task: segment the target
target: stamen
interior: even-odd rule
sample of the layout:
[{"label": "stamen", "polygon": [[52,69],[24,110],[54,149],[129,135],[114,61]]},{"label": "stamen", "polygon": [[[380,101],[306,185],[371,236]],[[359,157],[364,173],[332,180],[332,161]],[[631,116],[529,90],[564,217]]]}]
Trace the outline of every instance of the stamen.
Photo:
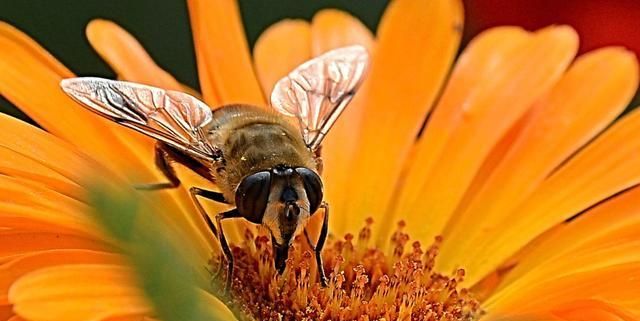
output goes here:
[{"label": "stamen", "polygon": [[[329,237],[322,255],[329,277],[328,287],[324,288],[319,285],[313,252],[304,249],[304,238],[296,239],[290,252],[286,270],[281,276],[277,274],[273,264],[273,255],[268,236],[264,235],[255,236],[248,230],[241,245],[232,248],[236,264],[231,294],[227,299],[227,303],[236,313],[240,320],[396,320],[475,320],[481,316],[480,304],[467,289],[459,288],[466,272],[460,268],[451,276],[442,275],[433,270],[442,238],[438,237],[425,251],[417,240],[408,249],[409,235],[403,232],[406,222],[399,222],[397,229],[391,236],[388,253],[370,245],[373,220],[368,219],[356,238],[350,233],[340,240]],[[223,284],[224,274],[214,280],[217,289]],[[217,257],[210,262],[217,266],[221,260]]]}]

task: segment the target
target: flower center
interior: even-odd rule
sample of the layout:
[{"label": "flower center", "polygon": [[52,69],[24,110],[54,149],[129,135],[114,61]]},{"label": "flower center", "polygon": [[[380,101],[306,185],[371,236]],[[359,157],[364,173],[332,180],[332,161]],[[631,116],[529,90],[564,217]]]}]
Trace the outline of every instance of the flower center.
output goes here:
[{"label": "flower center", "polygon": [[[226,302],[241,320],[445,320],[476,320],[481,315],[480,304],[467,289],[457,287],[464,277],[464,269],[459,269],[450,277],[432,271],[441,241],[440,237],[424,251],[419,242],[413,242],[408,250],[409,236],[402,231],[406,223],[400,222],[390,240],[389,253],[370,245],[372,219],[369,219],[356,238],[349,233],[341,240],[329,237],[322,254],[329,282],[325,289],[320,286],[312,253],[304,238],[297,238],[290,251],[286,270],[281,276],[276,273],[268,237],[264,235],[254,236],[249,230],[245,234],[245,241],[232,249],[235,260],[234,278],[230,296]],[[220,257],[215,257],[210,264],[219,268]],[[222,284],[223,276],[215,281],[217,288]]]}]

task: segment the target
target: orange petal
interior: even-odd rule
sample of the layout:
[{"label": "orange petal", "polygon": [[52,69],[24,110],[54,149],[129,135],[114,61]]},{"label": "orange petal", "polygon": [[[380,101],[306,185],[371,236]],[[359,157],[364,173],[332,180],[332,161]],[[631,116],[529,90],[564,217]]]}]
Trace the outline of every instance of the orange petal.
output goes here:
[{"label": "orange petal", "polygon": [[343,187],[343,193],[348,193],[347,209],[343,214],[349,227],[360,226],[365,218],[373,214],[382,215],[390,200],[404,161],[425,118],[437,96],[448,73],[459,44],[463,18],[461,1],[441,0],[428,1],[418,0],[398,0],[390,3],[379,25],[378,40],[368,76],[368,83],[358,95],[364,96],[362,103],[367,109],[359,134],[353,133],[359,137],[360,143],[355,154],[356,158],[352,167],[349,185]]},{"label": "orange petal", "polygon": [[51,266],[71,264],[89,264],[93,263],[110,264],[117,264],[122,263],[122,257],[112,253],[94,251],[77,249],[56,249],[40,252],[36,252],[21,256],[1,265],[0,266],[0,305],[8,304],[8,292],[11,285],[17,280],[28,273],[47,267]]},{"label": "orange petal", "polygon": [[108,248],[104,243],[89,239],[72,235],[67,235],[56,233],[34,232],[12,231],[0,231],[0,257],[5,257],[32,252],[57,249],[83,249],[101,251]]},{"label": "orange petal", "polygon": [[285,76],[296,67],[307,60],[311,57],[311,32],[309,23],[302,20],[283,20],[269,27],[257,40],[254,49],[254,61],[257,74],[265,97],[270,97],[272,89],[277,81],[281,78]]},{"label": "orange petal", "polygon": [[554,308],[552,312],[555,315],[565,320],[572,321],[588,320],[611,321],[636,321],[640,319],[638,315],[634,316],[630,313],[614,305],[598,300],[580,300],[582,301],[571,302],[567,304]]},{"label": "orange petal", "polygon": [[371,53],[374,48],[374,37],[370,30],[357,18],[343,11],[334,9],[324,9],[314,15],[311,26],[311,39],[312,37],[311,47],[312,55],[317,56],[330,50],[346,46],[357,44],[364,46]]},{"label": "orange petal", "polygon": [[[131,134],[131,132],[93,114],[89,111],[81,107],[64,94],[59,86],[60,79],[73,76],[69,71],[63,72],[58,68],[52,67],[51,58],[43,61],[43,57],[50,57],[46,51],[21,32],[5,23],[0,23],[0,69],[0,93],[48,131],[85,151],[111,168],[132,169],[137,167],[143,169],[152,167],[152,164],[141,164],[134,151],[129,149],[115,133]],[[118,154],[112,151],[118,149]]]},{"label": "orange petal", "polygon": [[24,276],[14,283],[9,292],[9,300],[14,306],[14,310],[16,314],[28,320],[51,321],[67,320],[71,321],[102,320],[113,317],[138,315],[142,317],[151,313],[149,306],[135,285],[131,270],[116,265],[78,264],[76,265],[63,265],[37,270]]},{"label": "orange petal", "polygon": [[[565,310],[567,306],[582,301],[592,302],[597,301],[604,302],[613,308],[608,312],[621,311],[618,316],[631,315],[639,316],[640,310],[640,299],[637,294],[637,290],[640,286],[640,263],[630,263],[558,277],[548,275],[547,280],[533,284],[529,287],[519,289],[517,293],[486,302],[482,304],[488,313],[487,320],[495,320],[512,314],[539,313],[550,313]],[[582,320],[600,320],[587,318]],[[591,305],[592,310],[598,305]]]},{"label": "orange petal", "polygon": [[25,321],[22,319],[17,319],[14,315],[12,307],[9,305],[0,305],[0,320],[17,321]]},{"label": "orange petal", "polygon": [[470,203],[478,192],[484,185],[486,181],[510,150],[516,140],[520,135],[525,127],[530,121],[531,116],[536,112],[536,105],[530,109],[515,123],[511,127],[496,144],[489,153],[478,170],[469,186],[465,192],[463,197],[457,206],[455,211],[450,218],[442,235],[446,235],[447,242],[449,240],[448,233],[451,226],[458,227],[454,222],[460,221],[461,214],[469,207]]},{"label": "orange petal", "polygon": [[160,68],[152,59],[137,40],[118,25],[108,20],[97,19],[90,22],[87,27],[86,32],[87,38],[94,49],[105,59],[118,75],[121,79],[150,85],[162,88],[182,91],[182,87],[173,76]]},{"label": "orange petal", "polygon": [[26,51],[28,55],[33,57],[38,61],[46,66],[46,68],[59,75],[62,77],[71,77],[74,75],[68,69],[53,56],[45,50],[28,36],[5,22],[0,22],[0,36],[17,44],[21,44],[22,48],[21,49]]},{"label": "orange petal", "polygon": [[[324,165],[323,176],[325,183],[325,199],[329,202],[334,213],[344,213],[346,194],[344,188],[350,178],[350,170],[359,140],[356,134],[360,129],[361,119],[365,111],[363,95],[356,95],[355,99],[351,102],[332,129],[324,143],[322,156]],[[326,9],[317,13],[313,18],[311,26],[311,47],[312,55],[316,56],[333,49],[350,45],[358,44],[367,48],[370,54],[374,55],[374,42],[373,35],[361,21],[345,12],[333,9]],[[333,232],[339,235],[346,232],[344,215],[332,215],[330,225]],[[363,87],[362,91],[367,91]]]},{"label": "orange petal", "polygon": [[608,321],[637,321],[639,319],[623,309],[612,304],[598,300],[578,300],[578,301],[566,303],[558,306],[554,305],[546,308],[541,311],[529,313],[507,313],[500,315],[490,313],[484,316],[483,320],[492,321],[540,321],[544,320],[565,321],[583,321],[587,320]]},{"label": "orange petal", "polygon": [[445,243],[441,250],[438,263],[442,271],[449,271],[465,262],[458,261],[462,253],[467,253],[477,246],[477,238],[488,238],[491,233],[496,230],[497,222],[501,222],[514,214],[512,210],[538,187],[546,177],[564,161],[600,132],[622,112],[634,94],[638,83],[637,62],[633,54],[618,48],[607,48],[590,53],[579,58],[552,90],[536,103],[534,114],[529,117],[526,125],[508,153],[475,196],[464,212],[451,221],[445,235]]},{"label": "orange petal", "polygon": [[243,103],[261,106],[265,105],[265,101],[255,74],[237,3],[233,1],[223,0],[189,0],[188,4],[194,40],[201,89],[205,101],[211,106],[233,103]]},{"label": "orange petal", "polygon": [[[536,267],[536,269],[525,275],[522,275],[505,286],[498,289],[485,303],[489,305],[507,298],[521,295],[540,284],[553,279],[575,275],[586,272],[610,268],[630,263],[640,263],[640,240],[636,235],[632,238],[625,240],[618,240],[614,242],[609,241],[610,244],[599,244],[592,246],[578,248],[563,256],[559,256],[554,259]],[[636,234],[639,230],[637,223],[633,229]]]},{"label": "orange petal", "polygon": [[468,256],[465,266],[470,268],[467,278],[471,284],[480,277],[488,273],[538,235],[602,200],[630,187],[640,183],[640,156],[637,152],[640,148],[640,141],[634,138],[640,129],[640,111],[634,111],[616,123],[577,154],[538,187],[535,192],[512,212],[518,215],[511,215],[495,227],[501,227],[501,232],[492,234],[492,238],[477,239],[473,253]]},{"label": "orange petal", "polygon": [[486,79],[491,77],[504,66],[508,54],[518,47],[523,45],[531,37],[528,33],[517,27],[500,27],[486,31],[475,37],[461,55],[452,73],[444,93],[429,120],[428,125],[417,146],[415,156],[409,163],[412,167],[412,174],[422,178],[423,180],[411,185],[404,184],[400,196],[400,204],[396,208],[397,213],[412,200],[417,199],[424,184],[425,179],[435,165],[442,150],[451,136],[463,120],[463,107],[472,102],[479,88],[483,88]]},{"label": "orange petal", "polygon": [[[504,279],[498,290],[508,287],[512,283],[537,282],[536,275],[544,275],[545,271],[556,269],[558,265],[568,272],[584,269],[589,264],[581,264],[574,259],[575,253],[588,251],[593,253],[602,249],[619,247],[640,240],[640,187],[635,187],[629,191],[621,194],[586,212],[576,219],[566,224],[555,233],[527,253],[521,256],[517,265]],[[616,258],[611,255],[596,260],[590,264],[602,264]],[[629,261],[636,253],[621,254]],[[563,266],[569,263],[569,267]]]},{"label": "orange petal", "polygon": [[[577,34],[569,27],[560,26],[541,30],[524,41],[521,32],[506,29],[488,37],[485,43],[478,44],[477,52],[470,51],[469,60],[486,54],[483,50],[489,50],[493,60],[477,59],[479,63],[490,66],[483,67],[471,62],[461,64],[455,71],[441,100],[416,148],[416,157],[413,161],[403,184],[406,188],[401,194],[393,218],[405,218],[411,223],[408,227],[409,234],[421,240],[429,240],[440,234],[470,185],[485,159],[503,136],[526,112],[537,98],[548,90],[561,76],[577,51]],[[487,43],[502,37],[515,38],[509,48],[498,49],[486,47]],[[469,72],[477,74],[470,77]],[[486,73],[493,68],[493,72]]]}]

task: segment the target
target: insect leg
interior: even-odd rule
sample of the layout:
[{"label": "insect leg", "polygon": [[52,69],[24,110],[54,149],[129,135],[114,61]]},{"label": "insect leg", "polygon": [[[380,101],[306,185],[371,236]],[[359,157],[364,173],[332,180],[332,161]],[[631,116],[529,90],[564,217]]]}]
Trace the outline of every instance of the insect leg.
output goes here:
[{"label": "insect leg", "polygon": [[[222,194],[212,191],[201,189],[197,187],[191,187],[189,190],[191,196],[198,211],[205,221],[211,231],[218,239],[222,248],[227,264],[228,270],[227,279],[225,285],[225,293],[229,289],[232,278],[233,264],[233,257],[223,232],[220,220],[227,218],[241,217],[239,213],[236,209],[221,213],[216,216],[216,225],[211,219],[198,199],[198,195],[217,202],[226,203]],[[216,275],[218,275],[221,270],[219,269]]]},{"label": "insect leg", "polygon": [[221,203],[228,204],[221,193],[216,192],[202,189],[197,187],[191,187],[189,190],[192,199],[195,205],[198,212],[202,216],[210,230],[214,234],[216,238],[220,238],[217,227],[216,227],[200,202],[197,196],[201,196],[208,199]]},{"label": "insect leg", "polygon": [[[222,194],[220,193],[202,189],[197,187],[191,187],[189,190],[190,195],[199,214],[201,215],[208,227],[215,237],[219,239],[218,231],[216,227],[200,202],[197,196],[201,196],[208,199],[218,202],[227,204]],[[218,276],[222,270],[222,261],[220,266],[214,275],[214,278]]]},{"label": "insect leg", "polygon": [[318,270],[320,282],[323,287],[327,287],[327,279],[325,274],[324,267],[321,255],[322,250],[327,237],[328,231],[328,227],[329,207],[328,203],[324,202],[318,207],[324,209],[324,213],[323,222],[317,244],[313,246],[308,233],[305,228],[304,233],[307,241],[312,250],[314,251]]},{"label": "insect leg", "polygon": [[181,185],[181,183],[172,166],[173,163],[178,163],[188,168],[200,176],[214,183],[216,178],[212,175],[209,167],[203,164],[192,157],[187,155],[164,143],[158,142],[155,147],[155,162],[156,166],[170,182],[160,183],[144,184],[136,186],[137,189],[144,190],[155,190],[175,188]]},{"label": "insect leg", "polygon": [[224,293],[228,293],[231,288],[231,284],[233,279],[233,272],[234,262],[232,253],[227,242],[222,228],[221,221],[225,219],[237,217],[241,217],[241,216],[237,209],[234,209],[229,211],[221,213],[216,216],[216,221],[217,227],[220,232],[219,237],[220,244],[227,260],[227,273],[225,285],[224,289]]},{"label": "insect leg", "polygon": [[155,149],[155,162],[156,166],[169,181],[164,183],[156,183],[144,184],[136,185],[135,188],[139,190],[155,190],[175,188],[180,186],[180,181],[171,165],[171,157],[169,153],[161,146],[163,145],[156,144]]}]

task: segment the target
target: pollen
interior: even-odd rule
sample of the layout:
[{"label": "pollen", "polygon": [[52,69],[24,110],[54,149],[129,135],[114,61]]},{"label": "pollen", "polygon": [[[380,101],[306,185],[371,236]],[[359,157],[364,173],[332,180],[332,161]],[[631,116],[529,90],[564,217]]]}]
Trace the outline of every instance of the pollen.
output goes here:
[{"label": "pollen", "polygon": [[[479,303],[468,290],[458,287],[465,274],[463,268],[455,271],[449,276],[437,273],[433,269],[442,239],[437,237],[431,245],[425,248],[418,242],[410,242],[409,236],[403,231],[405,223],[399,221],[397,229],[391,237],[386,250],[373,246],[371,239],[373,221],[369,218],[357,236],[348,233],[341,239],[330,237],[323,251],[324,267],[329,279],[328,287],[323,288],[318,281],[314,257],[304,238],[296,239],[291,249],[285,272],[280,276],[275,271],[269,238],[264,235],[254,235],[247,230],[243,243],[233,247],[233,253],[236,263],[232,287],[225,300],[240,320],[383,320],[387,321],[400,320],[477,320],[482,314]],[[223,284],[224,275],[214,279],[214,288],[219,288]],[[217,270],[220,266],[220,257],[215,256],[210,262]]]}]

